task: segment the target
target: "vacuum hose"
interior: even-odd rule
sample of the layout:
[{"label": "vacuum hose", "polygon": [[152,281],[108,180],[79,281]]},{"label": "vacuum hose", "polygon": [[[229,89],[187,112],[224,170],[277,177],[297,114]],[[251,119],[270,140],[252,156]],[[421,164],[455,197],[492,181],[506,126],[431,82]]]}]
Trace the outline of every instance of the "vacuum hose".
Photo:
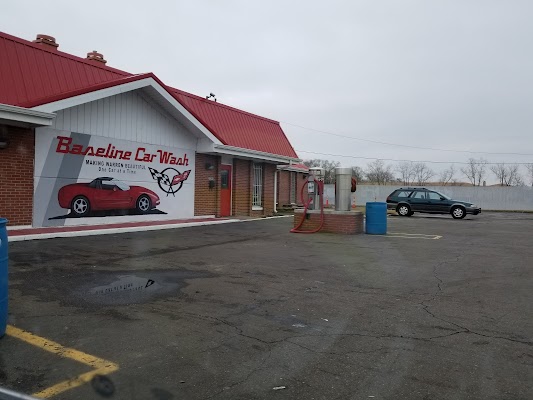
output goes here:
[{"label": "vacuum hose", "polygon": [[321,230],[324,224],[324,210],[323,193],[324,185],[322,181],[314,180],[316,184],[319,195],[320,201],[320,211],[321,209],[320,218],[320,222],[319,227],[315,229],[310,231],[305,231],[299,230],[305,221],[308,209],[312,201],[314,196],[310,197],[306,201],[304,197],[304,189],[306,188],[309,181],[309,177],[302,186],[301,193],[301,200],[304,205],[304,209],[302,218],[299,224],[294,228],[289,231],[292,233],[315,233]]}]

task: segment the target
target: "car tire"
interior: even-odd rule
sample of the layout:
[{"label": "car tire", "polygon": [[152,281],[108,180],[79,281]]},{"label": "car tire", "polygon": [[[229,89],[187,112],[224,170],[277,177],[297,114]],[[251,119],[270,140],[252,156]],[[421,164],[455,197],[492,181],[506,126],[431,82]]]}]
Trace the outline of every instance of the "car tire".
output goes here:
[{"label": "car tire", "polygon": [[414,215],[414,212],[412,211],[410,211],[408,215],[410,217]]},{"label": "car tire", "polygon": [[406,204],[401,204],[397,206],[396,211],[398,215],[403,216],[408,216],[412,215],[412,212],[410,207]]},{"label": "car tire", "polygon": [[72,200],[71,205],[71,212],[77,217],[83,217],[87,215],[90,211],[90,203],[87,197],[83,196],[79,195],[81,196],[77,196]]},{"label": "car tire", "polygon": [[142,213],[146,213],[152,209],[152,202],[149,196],[145,195],[141,195],[137,200],[136,203],[136,207],[137,211]]},{"label": "car tire", "polygon": [[454,206],[451,210],[450,212],[453,218],[456,219],[461,219],[465,217],[466,215],[466,210],[462,207],[458,206]]}]

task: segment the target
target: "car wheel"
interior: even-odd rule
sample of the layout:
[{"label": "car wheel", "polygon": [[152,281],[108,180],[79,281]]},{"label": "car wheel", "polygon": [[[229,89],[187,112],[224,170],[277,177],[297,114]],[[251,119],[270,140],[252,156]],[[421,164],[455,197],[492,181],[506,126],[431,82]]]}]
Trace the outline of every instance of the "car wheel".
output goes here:
[{"label": "car wheel", "polygon": [[143,195],[138,198],[136,203],[136,207],[139,212],[145,213],[152,209],[152,204],[151,200],[148,196],[144,195]]},{"label": "car wheel", "polygon": [[411,212],[411,210],[409,206],[405,204],[402,204],[397,206],[396,211],[400,216],[410,216]]},{"label": "car wheel", "polygon": [[71,210],[74,215],[78,217],[82,217],[87,215],[90,211],[90,203],[88,199],[84,196],[76,196],[72,201],[71,206]]},{"label": "car wheel", "polygon": [[451,214],[454,219],[461,219],[465,217],[466,213],[465,209],[459,206],[456,206],[451,209]]}]

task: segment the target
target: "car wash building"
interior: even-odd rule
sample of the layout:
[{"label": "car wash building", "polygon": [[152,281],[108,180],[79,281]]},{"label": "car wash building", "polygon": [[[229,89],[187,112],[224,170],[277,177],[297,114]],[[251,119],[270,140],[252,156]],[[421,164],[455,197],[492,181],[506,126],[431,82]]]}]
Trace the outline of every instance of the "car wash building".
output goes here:
[{"label": "car wash building", "polygon": [[[102,54],[92,51],[84,58],[61,52],[54,38],[40,35],[32,42],[0,32],[0,184],[0,216],[8,218],[11,225],[55,226],[180,219],[198,216],[263,216],[272,214],[280,197],[284,199],[285,184],[277,184],[278,177],[298,171],[277,166],[298,164],[298,157],[278,122],[236,109],[168,86],[151,73],[133,74],[109,67]],[[287,201],[295,198],[291,192]]]}]

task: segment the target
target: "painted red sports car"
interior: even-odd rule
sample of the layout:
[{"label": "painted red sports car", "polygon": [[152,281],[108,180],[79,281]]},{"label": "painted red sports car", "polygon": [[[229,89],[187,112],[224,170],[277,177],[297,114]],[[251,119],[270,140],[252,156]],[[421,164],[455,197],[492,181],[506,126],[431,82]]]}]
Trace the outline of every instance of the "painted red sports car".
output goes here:
[{"label": "painted red sports car", "polygon": [[90,211],[105,210],[116,210],[135,209],[142,213],[146,213],[160,204],[160,199],[157,194],[146,188],[138,186],[130,186],[112,177],[99,177],[88,183],[79,183],[66,185],[59,190],[58,195],[58,199],[59,203],[62,208],[71,209],[72,214],[79,217],[86,216]]}]

